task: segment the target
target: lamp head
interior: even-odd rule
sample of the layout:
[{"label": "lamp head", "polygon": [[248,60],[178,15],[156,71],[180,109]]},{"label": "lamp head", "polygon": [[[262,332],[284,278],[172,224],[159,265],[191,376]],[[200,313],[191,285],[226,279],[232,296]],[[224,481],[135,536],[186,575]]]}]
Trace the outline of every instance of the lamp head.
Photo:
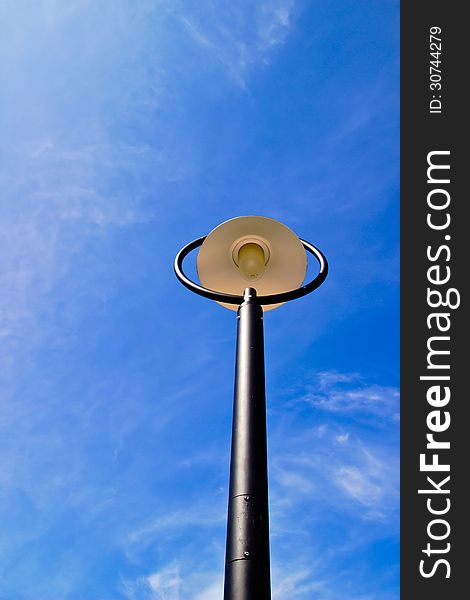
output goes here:
[{"label": "lamp head", "polygon": [[[259,296],[274,294],[298,288],[304,281],[307,268],[307,259],[305,250],[301,242],[294,232],[284,225],[273,219],[257,216],[245,216],[232,219],[221,224],[208,234],[199,251],[197,258],[197,268],[199,279],[204,287],[229,294],[242,295],[246,287],[254,287]],[[238,310],[236,305],[221,303],[226,308]],[[263,306],[263,310],[271,310],[281,304]]]}]

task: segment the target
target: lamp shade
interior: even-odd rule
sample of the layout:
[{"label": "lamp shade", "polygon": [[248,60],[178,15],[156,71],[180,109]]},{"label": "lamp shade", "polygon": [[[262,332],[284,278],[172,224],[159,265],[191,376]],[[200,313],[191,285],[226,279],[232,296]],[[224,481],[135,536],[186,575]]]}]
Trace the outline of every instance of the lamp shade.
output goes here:
[{"label": "lamp shade", "polygon": [[[306,277],[307,263],[306,252],[300,240],[292,230],[274,219],[258,216],[243,216],[226,221],[209,233],[200,248],[197,258],[197,270],[200,282],[206,288],[229,294],[242,295],[247,287],[255,288],[258,296],[262,296],[280,293],[300,287]],[[220,303],[225,307],[235,311],[239,307],[230,304]],[[280,304],[262,306],[265,311],[278,307]]]}]

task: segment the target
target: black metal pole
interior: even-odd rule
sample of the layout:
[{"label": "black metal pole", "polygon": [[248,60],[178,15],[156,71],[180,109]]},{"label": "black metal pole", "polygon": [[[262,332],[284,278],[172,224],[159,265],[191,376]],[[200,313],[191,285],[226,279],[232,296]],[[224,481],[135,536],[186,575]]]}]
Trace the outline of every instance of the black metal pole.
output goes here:
[{"label": "black metal pole", "polygon": [[230,476],[224,595],[224,600],[271,600],[270,581],[267,456],[263,320],[263,311],[257,300],[255,289],[247,288],[238,311],[238,324],[235,385]]}]

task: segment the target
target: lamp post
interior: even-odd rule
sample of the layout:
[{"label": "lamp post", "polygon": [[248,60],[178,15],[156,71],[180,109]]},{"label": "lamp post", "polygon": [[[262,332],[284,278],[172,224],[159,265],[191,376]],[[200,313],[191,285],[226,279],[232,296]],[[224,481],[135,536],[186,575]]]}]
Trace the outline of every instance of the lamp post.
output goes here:
[{"label": "lamp post", "polygon": [[[174,265],[176,275],[180,282],[194,293],[216,301],[225,307],[237,311],[238,323],[228,513],[224,591],[224,600],[271,600],[270,582],[266,417],[263,322],[263,312],[277,307],[287,301],[304,296],[319,287],[328,275],[328,264],[322,252],[308,242],[300,239],[286,226],[272,219],[255,216],[234,218],[220,225],[207,235],[191,242],[177,254]],[[202,286],[190,280],[183,271],[183,260],[190,252],[198,247],[197,272]],[[309,283],[302,285],[307,269],[307,251],[315,257],[319,265],[319,273]]]}]

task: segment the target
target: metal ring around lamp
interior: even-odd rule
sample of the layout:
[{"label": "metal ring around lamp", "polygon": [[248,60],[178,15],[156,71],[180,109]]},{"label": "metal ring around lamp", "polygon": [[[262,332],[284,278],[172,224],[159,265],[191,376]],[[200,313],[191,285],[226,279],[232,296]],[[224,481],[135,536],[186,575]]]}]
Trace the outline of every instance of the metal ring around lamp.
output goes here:
[{"label": "metal ring around lamp", "polygon": [[[261,305],[268,305],[282,303],[305,296],[319,287],[327,277],[328,271],[328,263],[326,258],[320,250],[305,240],[299,239],[304,248],[314,256],[319,264],[320,268],[319,272],[316,277],[306,284],[298,288],[275,294],[257,297],[257,302]],[[187,277],[183,270],[183,263],[186,256],[194,249],[202,245],[207,236],[204,236],[191,242],[181,249],[177,255],[174,262],[174,270],[177,278],[186,288],[199,295],[215,301],[230,304],[239,305],[243,303],[244,299],[243,295],[237,295],[227,294],[206,288],[197,284]]]}]

